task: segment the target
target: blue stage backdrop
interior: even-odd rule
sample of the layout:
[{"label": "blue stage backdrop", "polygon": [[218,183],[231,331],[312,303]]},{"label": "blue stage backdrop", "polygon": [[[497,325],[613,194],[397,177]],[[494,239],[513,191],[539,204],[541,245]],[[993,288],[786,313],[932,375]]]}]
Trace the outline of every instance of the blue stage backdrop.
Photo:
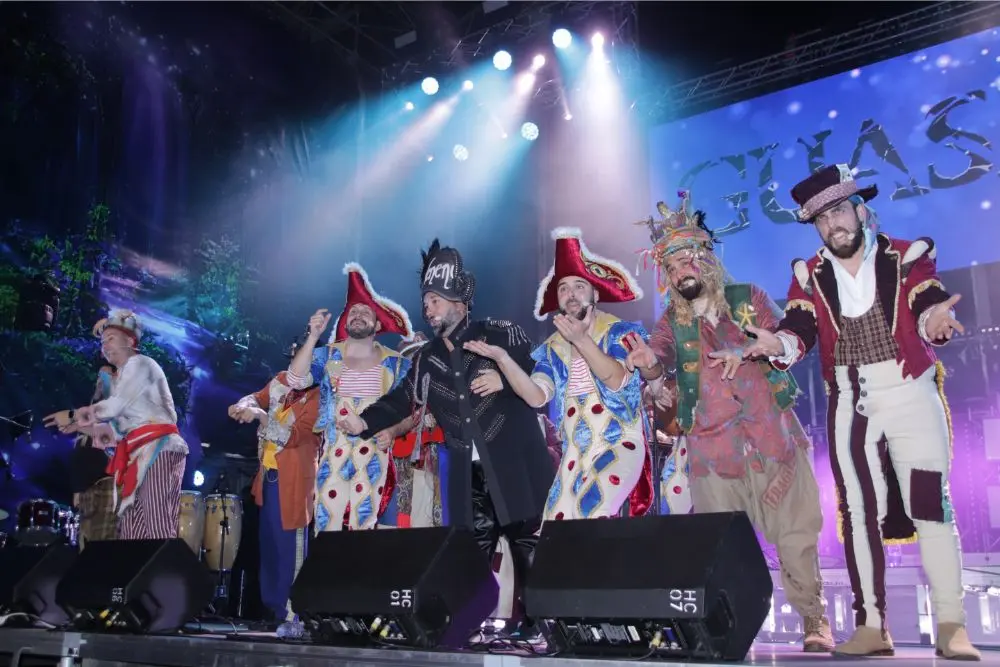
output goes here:
[{"label": "blue stage backdrop", "polygon": [[[861,183],[877,183],[880,193],[872,203],[879,215],[881,231],[907,240],[929,235],[938,241],[938,266],[955,292],[966,292],[964,316],[967,326],[979,319],[966,271],[972,266],[1000,262],[1000,233],[995,225],[1000,196],[993,144],[1000,136],[996,121],[1000,112],[1000,35],[991,29],[913,53],[655,128],[650,135],[650,181],[652,197],[676,205],[679,190],[688,190],[696,207],[706,211],[708,226],[722,233],[721,254],[735,280],[757,283],[781,303],[792,279],[791,260],[812,256],[822,245],[813,227],[796,223],[790,189],[814,170],[826,164],[848,163]],[[993,526],[987,487],[996,484],[1000,469],[984,450],[983,405],[995,405],[996,383],[981,370],[986,367],[983,337],[979,335],[962,337],[939,351],[950,375],[947,386],[956,428],[951,489],[966,552],[992,552],[999,531]],[[793,370],[804,392],[796,411],[811,433],[815,447],[815,467],[826,521],[820,546],[825,566],[841,563],[843,548],[837,539],[836,502],[825,434],[826,401],[814,352]],[[665,305],[661,296],[650,307],[659,318]],[[899,565],[900,547],[891,547],[890,564]],[[916,547],[905,547],[904,551],[915,558]],[[976,270],[984,275],[994,268],[982,266]]]},{"label": "blue stage backdrop", "polygon": [[791,278],[790,260],[812,256],[821,245],[813,228],[795,223],[790,187],[823,164],[849,163],[860,181],[879,185],[880,194],[873,204],[880,216],[882,231],[903,238],[931,237],[939,240],[939,268],[944,270],[1000,260],[995,206],[1000,205],[993,142],[1000,138],[997,122],[1000,96],[1000,35],[991,30],[655,128],[650,135],[650,180],[652,197],[674,203],[679,190],[689,190],[695,206],[706,211],[708,226],[724,231],[722,251],[728,269],[738,281],[755,281],[779,299],[785,295]]}]

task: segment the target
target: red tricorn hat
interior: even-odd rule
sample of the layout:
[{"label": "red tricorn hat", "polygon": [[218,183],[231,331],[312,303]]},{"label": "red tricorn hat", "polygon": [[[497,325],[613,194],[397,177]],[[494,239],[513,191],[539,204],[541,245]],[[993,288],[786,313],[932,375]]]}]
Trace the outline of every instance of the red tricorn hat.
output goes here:
[{"label": "red tricorn hat", "polygon": [[556,241],[554,265],[540,284],[536,299],[535,318],[543,322],[549,313],[559,310],[558,287],[561,280],[568,277],[576,277],[586,280],[595,288],[601,303],[622,303],[641,299],[644,294],[631,273],[617,262],[601,257],[590,252],[581,239],[581,230],[574,228],[558,228],[552,231],[552,238]]},{"label": "red tricorn hat", "polygon": [[354,305],[361,304],[369,306],[374,311],[377,322],[381,325],[378,334],[391,333],[400,334],[405,339],[413,338],[413,329],[407,313],[402,306],[377,294],[372,287],[367,275],[363,268],[358,263],[348,263],[342,271],[348,276],[348,285],[346,303],[335,325],[335,343],[348,339],[348,313]]}]

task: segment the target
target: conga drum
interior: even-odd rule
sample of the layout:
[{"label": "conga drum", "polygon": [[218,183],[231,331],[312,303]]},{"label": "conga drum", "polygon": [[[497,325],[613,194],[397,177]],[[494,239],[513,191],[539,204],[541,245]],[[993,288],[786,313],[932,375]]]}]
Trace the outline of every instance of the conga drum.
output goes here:
[{"label": "conga drum", "polygon": [[205,561],[211,571],[230,571],[237,555],[242,533],[242,502],[239,496],[213,494],[205,497],[205,510],[204,537]]},{"label": "conga drum", "polygon": [[196,556],[201,557],[201,550],[203,545],[205,520],[205,506],[200,492],[192,491],[182,491],[180,497],[180,506],[178,528],[178,536],[186,542]]}]

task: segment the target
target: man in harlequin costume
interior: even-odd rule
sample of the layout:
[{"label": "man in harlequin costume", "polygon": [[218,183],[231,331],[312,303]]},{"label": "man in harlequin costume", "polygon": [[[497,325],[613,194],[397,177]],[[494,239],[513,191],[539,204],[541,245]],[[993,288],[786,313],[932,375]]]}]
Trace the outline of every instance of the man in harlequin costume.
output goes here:
[{"label": "man in harlequin costume", "polygon": [[945,344],[960,327],[952,309],[960,296],[949,296],[936,273],[934,241],[925,238],[910,242],[878,234],[876,214],[866,203],[878,194],[876,185],[860,189],[846,164],[821,168],[792,189],[800,222],[814,225],[824,245],[812,259],[795,261],[784,315],[775,332],[755,328],[756,342],[742,350],[743,355],[769,355],[776,368],[786,368],[800,359],[818,342],[823,375],[829,390],[828,435],[847,565],[854,596],[856,633],[836,651],[846,655],[888,655],[894,651],[885,620],[886,601],[884,541],[917,538],[937,620],[936,654],[951,659],[980,660],[966,633],[960,543],[948,487],[951,452],[950,416],[943,391],[944,370],[931,346]]},{"label": "man in harlequin costume", "polygon": [[653,500],[650,458],[646,442],[650,430],[642,404],[641,380],[638,371],[625,369],[625,362],[634,338],[649,338],[642,326],[619,319],[598,309],[598,303],[624,303],[641,298],[642,292],[630,273],[619,264],[591,253],[583,242],[579,229],[557,228],[553,233],[555,244],[555,264],[540,284],[534,315],[543,322],[551,312],[556,331],[531,354],[536,363],[530,373],[515,362],[503,348],[471,340],[466,348],[495,361],[514,391],[536,410],[554,400],[564,448],[556,477],[547,497],[544,520],[604,518],[618,515],[624,503],[632,496],[631,515],[644,515]]},{"label": "man in harlequin costume", "polygon": [[[535,411],[507,387],[496,391],[496,363],[467,349],[471,342],[480,341],[503,348],[525,371],[533,367],[530,341],[521,328],[509,322],[491,319],[471,320],[470,313],[475,289],[475,277],[465,269],[462,257],[456,249],[442,246],[435,240],[428,251],[422,253],[421,287],[425,317],[436,337],[415,353],[413,367],[403,384],[359,415],[345,415],[342,428],[368,438],[410,416],[414,405],[418,406],[418,424],[428,411],[444,431],[448,456],[447,473],[443,473],[446,514],[445,524],[471,528],[482,549],[492,561],[501,535],[508,539],[518,582],[524,583],[537,539],[546,494],[553,480],[553,470]],[[503,603],[499,606],[513,608],[510,618],[519,618],[521,611]]]},{"label": "man in harlequin costume", "polygon": [[825,616],[818,556],[818,539],[823,524],[818,489],[812,469],[809,441],[792,408],[797,391],[794,378],[764,362],[740,366],[734,362],[711,358],[713,353],[746,343],[746,326],[775,327],[781,312],[765,292],[753,284],[731,283],[714,249],[715,238],[705,225],[702,211],[691,212],[689,198],[682,192],[682,203],[676,211],[659,202],[660,220],[647,219],[654,245],[651,254],[658,268],[659,283],[669,294],[668,304],[651,337],[649,348],[639,339],[630,360],[654,386],[662,383],[660,403],[677,402],[677,422],[684,435],[678,446],[687,450],[691,498],[695,513],[744,511],[769,542],[776,545],[781,562],[782,583],[788,601],[803,617],[804,651],[825,653],[835,648],[829,623]]},{"label": "man in harlequin costume", "polygon": [[[289,387],[286,371],[282,371],[259,391],[245,396],[229,408],[229,416],[242,423],[257,422],[259,470],[252,484],[252,494],[260,508],[260,582],[262,602],[277,621],[288,623],[297,621],[288,600],[291,586],[307,554],[308,526],[312,522],[316,497],[317,461],[321,438],[314,430],[319,408],[319,389],[315,386],[300,391]],[[294,356],[295,346],[289,356]]]},{"label": "man in harlequin costume", "polygon": [[[429,414],[425,414],[423,424],[397,437],[393,445],[392,454],[396,471],[396,484],[394,496],[379,524],[401,528],[441,526],[443,520],[439,468],[440,445],[444,444],[444,433]],[[418,331],[412,341],[402,341],[396,350],[409,360],[429,340]]]},{"label": "man in harlequin costume", "polygon": [[410,360],[374,341],[378,334],[395,333],[409,339],[413,334],[408,315],[401,306],[376,294],[363,270],[358,264],[348,264],[344,269],[348,282],[346,303],[335,324],[331,343],[316,350],[319,338],[329,325],[331,315],[323,308],[310,317],[308,334],[292,361],[286,377],[290,389],[302,390],[319,385],[319,409],[314,428],[323,435],[322,451],[316,478],[317,496],[315,515],[315,532],[374,528],[392,495],[394,479],[390,449],[396,434],[410,430],[410,423],[400,424],[408,415],[361,439],[338,428],[338,421],[360,413],[398,385],[409,370]]},{"label": "man in harlequin costume", "polygon": [[[95,446],[106,447],[110,443],[115,444],[115,454],[106,471],[114,476],[118,501],[118,518],[117,531],[119,539],[167,539],[177,537],[181,486],[188,449],[176,426],[177,414],[165,374],[157,362],[138,352],[143,330],[138,316],[130,311],[116,310],[95,325],[94,334],[100,336],[102,355],[118,372],[109,396],[91,405],[62,413],[77,429],[95,435]],[[111,426],[114,438],[99,437],[98,433],[101,426]]]}]

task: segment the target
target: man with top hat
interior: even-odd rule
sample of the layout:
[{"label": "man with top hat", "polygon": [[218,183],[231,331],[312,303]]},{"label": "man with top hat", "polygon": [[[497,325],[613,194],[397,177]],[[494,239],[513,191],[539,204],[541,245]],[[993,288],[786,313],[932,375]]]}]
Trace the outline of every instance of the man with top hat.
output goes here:
[{"label": "man with top hat", "polygon": [[318,310],[309,320],[308,335],[291,362],[286,378],[290,389],[303,390],[318,384],[318,415],[313,428],[323,436],[322,451],[316,477],[315,532],[374,528],[392,495],[394,478],[390,448],[399,428],[408,431],[411,424],[401,424],[407,415],[362,438],[338,427],[341,420],[360,413],[400,383],[411,366],[409,360],[376,342],[375,336],[392,332],[409,339],[413,334],[408,315],[401,306],[377,294],[360,265],[350,263],[343,268],[348,280],[346,303],[334,326],[334,334],[329,344],[316,350],[319,338],[329,325],[331,315],[324,309]]},{"label": "man with top hat", "polygon": [[653,332],[649,347],[637,339],[627,364],[637,366],[658,395],[660,404],[677,402],[677,424],[682,434],[678,454],[687,460],[691,499],[695,513],[743,511],[768,541],[776,546],[781,563],[782,584],[788,601],[803,618],[803,650],[810,652],[830,652],[835,646],[824,608],[818,554],[822,518],[818,488],[812,469],[809,441],[793,409],[798,387],[790,374],[774,369],[766,361],[742,366],[734,360],[715,359],[716,351],[742,346],[747,340],[745,328],[756,325],[764,329],[777,325],[781,312],[765,292],[755,285],[732,282],[714,251],[715,237],[705,224],[703,211],[691,211],[688,193],[683,193],[678,211],[661,202],[657,205],[661,220],[647,219],[654,248],[649,252],[656,264],[660,288],[669,294],[667,306]]},{"label": "man with top hat", "polygon": [[[314,430],[319,408],[319,389],[316,385],[303,390],[290,387],[286,371],[282,371],[259,391],[243,397],[227,410],[231,418],[242,423],[257,422],[259,470],[252,484],[252,494],[260,510],[259,538],[261,600],[276,621],[290,623],[296,620],[288,600],[291,586],[307,554],[307,529],[313,518],[316,495],[317,461],[321,438]],[[294,343],[288,357],[294,357],[297,348]]]},{"label": "man with top hat", "polygon": [[107,470],[114,475],[118,500],[118,518],[117,531],[119,539],[165,539],[177,537],[181,486],[188,449],[176,426],[177,415],[165,374],[157,362],[137,351],[143,331],[138,316],[131,311],[116,310],[95,325],[94,334],[100,337],[102,354],[109,364],[118,369],[108,397],[87,406],[46,417],[46,424],[59,425],[66,421],[80,430],[97,434],[102,425],[109,425],[115,435],[112,439],[95,437],[95,446],[115,445],[115,454]]},{"label": "man with top hat", "polygon": [[640,324],[628,322],[597,309],[598,303],[623,303],[640,299],[643,293],[630,273],[617,263],[592,253],[585,245],[578,229],[561,228],[554,230],[555,262],[539,286],[534,316],[542,322],[552,312],[556,331],[531,354],[536,364],[527,372],[501,347],[478,341],[469,341],[465,348],[495,361],[514,391],[536,410],[555,400],[558,428],[564,444],[558,472],[547,497],[544,520],[604,518],[617,515],[631,495],[630,514],[643,515],[653,502],[650,458],[646,443],[649,425],[642,404],[641,378],[637,369],[626,370],[626,360],[634,338],[649,338]]},{"label": "man with top hat", "polygon": [[936,273],[934,241],[926,238],[906,242],[877,232],[877,218],[867,202],[877,195],[877,186],[859,188],[847,164],[821,168],[792,189],[800,222],[814,225],[824,245],[812,259],[795,261],[783,320],[773,328],[760,323],[748,328],[757,341],[726,356],[726,364],[737,363],[742,356],[769,356],[777,369],[785,369],[800,359],[818,342],[822,369],[829,396],[828,429],[830,456],[838,496],[839,520],[854,599],[856,631],[850,640],[837,648],[839,654],[861,656],[893,654],[893,644],[887,629],[884,542],[917,538],[937,620],[936,653],[944,658],[980,660],[965,630],[961,550],[948,483],[951,454],[950,416],[943,391],[944,369],[932,350],[963,330],[952,310],[960,296],[949,295]]},{"label": "man with top hat", "polygon": [[470,313],[475,287],[474,275],[465,270],[461,254],[454,248],[442,247],[436,239],[428,251],[422,253],[421,287],[425,318],[436,337],[417,351],[409,376],[398,388],[360,414],[344,415],[342,428],[366,438],[399,422],[416,410],[419,424],[428,411],[443,430],[449,457],[444,485],[446,524],[471,528],[483,550],[492,560],[501,534],[508,539],[518,582],[523,583],[535,545],[546,495],[553,478],[553,470],[535,411],[507,386],[497,391],[495,361],[467,349],[475,340],[503,348],[526,372],[533,368],[530,341],[521,328],[509,322],[491,319],[471,320]]}]

